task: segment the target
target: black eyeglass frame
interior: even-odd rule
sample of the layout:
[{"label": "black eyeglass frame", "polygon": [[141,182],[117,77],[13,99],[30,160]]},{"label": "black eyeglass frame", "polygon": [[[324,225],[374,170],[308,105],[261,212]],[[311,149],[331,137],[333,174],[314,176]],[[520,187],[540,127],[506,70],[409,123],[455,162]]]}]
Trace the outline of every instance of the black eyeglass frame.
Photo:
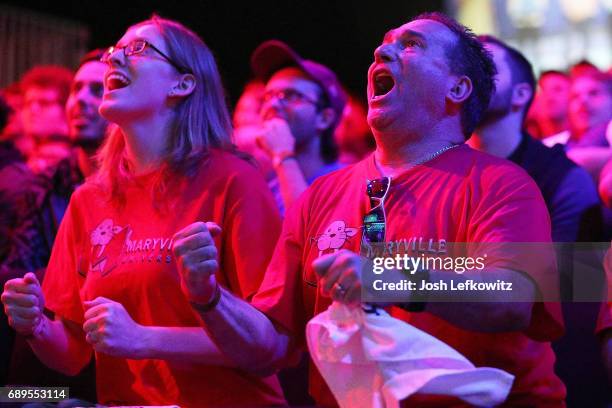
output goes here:
[{"label": "black eyeglass frame", "polygon": [[[127,59],[129,56],[141,54],[149,47],[156,52],[175,68],[178,72],[183,73],[190,73],[190,70],[179,64],[173,61],[168,55],[163,52],[158,48],[148,41],[143,39],[137,39],[130,42],[123,47],[113,46],[109,47],[104,53],[99,61],[106,63],[109,61],[110,57],[115,51],[119,50],[123,50],[124,55]],[[128,48],[132,47],[139,42],[143,44],[142,48],[137,51],[132,50],[128,51]]]},{"label": "black eyeglass frame", "polygon": [[[278,99],[282,105],[285,105],[297,101],[302,101],[310,103],[314,105],[319,109],[321,109],[325,107],[323,102],[319,100],[316,100],[295,89],[288,88],[283,90],[273,91],[272,90],[264,92],[262,99],[262,103],[267,103],[273,99]],[[289,95],[293,96],[288,98]]]}]

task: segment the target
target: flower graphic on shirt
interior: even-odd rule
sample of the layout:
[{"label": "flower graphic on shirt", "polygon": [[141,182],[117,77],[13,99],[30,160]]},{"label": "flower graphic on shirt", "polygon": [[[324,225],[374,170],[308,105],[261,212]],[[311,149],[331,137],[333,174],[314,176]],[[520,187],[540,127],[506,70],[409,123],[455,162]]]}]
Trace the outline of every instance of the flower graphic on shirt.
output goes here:
[{"label": "flower graphic on shirt", "polygon": [[90,234],[90,242],[92,246],[92,252],[97,252],[92,261],[90,270],[95,271],[104,272],[106,264],[108,260],[108,256],[102,254],[115,236],[122,232],[127,227],[123,227],[114,224],[113,219],[107,218],[102,221]]},{"label": "flower graphic on shirt", "polygon": [[90,241],[93,246],[100,246],[97,256],[101,256],[103,252],[106,247],[110,242],[115,235],[119,233],[123,228],[119,226],[114,226],[112,219],[105,219],[94,229],[90,235]]},{"label": "flower graphic on shirt", "polygon": [[357,228],[347,227],[345,222],[341,220],[333,221],[325,231],[319,236],[312,239],[317,242],[317,247],[319,250],[319,257],[327,250],[333,250],[333,252],[337,252],[348,240],[348,239],[356,234],[358,230]]}]

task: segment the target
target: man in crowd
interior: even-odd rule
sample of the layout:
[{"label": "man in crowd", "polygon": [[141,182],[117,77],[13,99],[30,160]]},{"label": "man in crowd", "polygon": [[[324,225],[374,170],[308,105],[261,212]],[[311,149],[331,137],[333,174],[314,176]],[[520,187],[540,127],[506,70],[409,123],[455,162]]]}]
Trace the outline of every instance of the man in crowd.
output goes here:
[{"label": "man in crowd", "polygon": [[105,50],[97,49],[89,52],[82,58],[72,83],[70,93],[66,105],[66,112],[70,139],[76,148],[75,154],[79,170],[84,178],[90,175],[95,171],[94,156],[103,141],[108,123],[98,112],[103,92],[103,81],[104,73],[107,68],[106,64],[99,61]]},{"label": "man in crowd", "polygon": [[544,143],[549,146],[559,143],[564,144],[569,158],[587,170],[597,185],[599,181],[599,175],[603,167],[612,156],[612,152],[610,148],[612,141],[612,75],[602,72],[593,67],[593,68],[580,70],[578,75],[572,77],[570,92],[569,115],[569,130],[545,139]]},{"label": "man in crowd", "polygon": [[[587,172],[567,158],[562,146],[546,147],[523,130],[524,117],[533,98],[535,82],[531,64],[519,51],[491,36],[480,36],[481,41],[492,55],[497,69],[495,92],[483,119],[476,129],[469,142],[472,147],[511,161],[522,167],[534,180],[540,189],[549,211],[551,218],[553,241],[557,243],[557,256],[563,299],[567,301],[563,306],[567,330],[566,336],[554,345],[558,360],[556,369],[568,388],[568,402],[572,405],[602,405],[602,401],[595,401],[598,392],[604,384],[602,380],[602,369],[596,347],[581,347],[580,344],[594,343],[593,328],[584,330],[585,321],[590,315],[593,321],[597,313],[597,303],[571,304],[573,282],[581,282],[581,267],[574,267],[573,252],[572,245],[563,243],[600,241],[602,234],[602,221],[600,203],[594,183]],[[579,373],[590,371],[592,376],[587,378]]]},{"label": "man in crowd", "polygon": [[533,131],[537,133],[531,135],[540,139],[565,131],[569,129],[568,112],[570,83],[570,79],[568,75],[560,71],[544,71],[540,76],[538,83],[539,92],[536,94],[534,103],[529,107],[536,112],[528,112],[528,118],[534,126]]},{"label": "man in crowd", "polygon": [[23,105],[21,113],[23,132],[23,136],[32,146],[28,156],[28,165],[34,172],[39,173],[55,165],[61,160],[67,157],[70,151],[70,145],[65,110],[65,106],[68,96],[72,79],[72,72],[66,68],[58,66],[38,66],[25,73],[21,81],[21,89],[23,93]]},{"label": "man in crowd", "polygon": [[483,119],[476,129],[469,142],[472,147],[501,158],[509,159],[526,170],[540,188],[550,213],[552,226],[552,237],[554,242],[596,241],[600,238],[594,232],[601,224],[597,191],[588,173],[567,158],[562,147],[548,148],[523,131],[524,118],[533,99],[535,88],[535,80],[531,65],[520,52],[491,36],[480,36],[481,40],[492,55],[497,69],[496,82],[496,90]]},{"label": "man in crowd", "polygon": [[338,149],[334,140],[334,131],[340,121],[347,98],[335,74],[328,68],[316,62],[304,59],[288,46],[280,41],[272,40],[263,43],[254,52],[251,59],[252,69],[257,78],[265,82],[265,86],[260,114],[263,123],[257,136],[257,143],[269,156],[276,176],[269,184],[283,213],[316,178],[339,168],[337,161]]},{"label": "man in crowd", "polygon": [[[389,254],[447,254],[447,242],[467,242],[471,254],[478,253],[479,243],[528,242],[550,242],[550,219],[538,188],[523,170],[511,163],[473,150],[462,143],[471,135],[487,107],[494,88],[495,67],[479,41],[465,28],[442,14],[425,14],[386,34],[368,74],[368,117],[378,148],[367,160],[318,179],[287,214],[280,238],[262,286],[250,305],[237,299],[222,288],[207,311],[200,314],[217,346],[247,370],[265,372],[286,359],[293,345],[304,345],[305,323],[335,301],[350,304],[360,303],[369,261],[359,256],[362,227],[364,244],[384,242]],[[489,263],[483,271],[469,270],[462,274],[441,270],[420,271],[409,279],[422,282],[494,282],[498,279],[511,283],[514,291],[473,293],[468,299],[453,291],[404,292],[400,305],[408,311],[392,306],[391,313],[449,344],[477,365],[501,368],[516,376],[507,404],[526,406],[562,406],[566,390],[553,371],[554,357],[549,341],[563,331],[554,305],[534,301],[555,292],[557,277],[549,250],[529,259],[508,256],[495,244],[488,253]],[[319,405],[332,407],[335,401],[319,375],[312,369],[309,389]],[[446,407],[450,401],[419,395],[410,398],[411,403],[437,402]],[[214,279],[204,279],[207,284],[215,286]]]}]

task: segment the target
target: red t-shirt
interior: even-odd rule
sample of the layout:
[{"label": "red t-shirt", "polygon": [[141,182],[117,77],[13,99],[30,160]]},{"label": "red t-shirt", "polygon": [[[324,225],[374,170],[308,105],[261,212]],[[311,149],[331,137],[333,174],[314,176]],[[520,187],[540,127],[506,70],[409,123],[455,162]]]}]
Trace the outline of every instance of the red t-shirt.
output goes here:
[{"label": "red t-shirt", "polygon": [[[181,291],[180,280],[171,248],[173,234],[195,221],[213,221],[222,227],[222,235],[215,239],[221,267],[216,279],[241,299],[250,300],[260,285],[280,229],[280,216],[265,183],[255,168],[243,160],[229,153],[213,152],[195,177],[175,179],[171,197],[154,210],[148,185],[153,175],[140,177],[126,187],[126,205],[122,208],[114,207],[97,184],[87,183],[75,192],[57,236],[43,286],[47,306],[60,317],[82,325],[84,313],[82,302],[102,296],[121,303],[135,322],[147,326],[182,327],[199,327],[201,322]],[[161,405],[178,404],[185,407],[226,406],[267,406],[285,403],[276,377],[260,378],[235,369],[193,364],[173,364],[164,360],[130,360],[96,353],[98,399],[105,404],[130,405]]]},{"label": "red t-shirt", "polygon": [[[490,242],[550,242],[550,224],[548,212],[537,186],[522,169],[507,161],[498,159],[461,145],[424,164],[408,170],[392,180],[391,187],[385,202],[386,218],[386,243],[392,242],[397,247],[421,247],[435,252],[441,242],[485,243]],[[315,258],[342,248],[359,253],[360,247],[362,220],[370,206],[366,193],[366,181],[381,177],[372,155],[356,165],[337,171],[316,181],[287,215],[281,235],[261,288],[253,300],[254,305],[291,333],[303,344],[306,322],[330,306],[330,299],[322,295],[317,286],[317,278],[311,266]],[[489,366],[503,369],[517,376],[508,403],[538,406],[550,401],[557,406],[565,395],[565,388],[553,372],[554,356],[549,341],[561,335],[563,328],[558,304],[535,303],[531,325],[525,332],[481,333],[461,329],[429,313],[409,313],[397,308],[391,310],[392,314],[435,336],[461,352],[477,366]],[[500,254],[488,253],[495,266],[526,272],[537,284],[539,289],[546,288],[550,293],[559,290],[554,257],[551,247],[549,252],[541,254],[538,271],[532,264]],[[320,405],[334,405],[333,398],[318,373],[311,367],[310,391]],[[330,228],[338,232],[331,235]]]}]

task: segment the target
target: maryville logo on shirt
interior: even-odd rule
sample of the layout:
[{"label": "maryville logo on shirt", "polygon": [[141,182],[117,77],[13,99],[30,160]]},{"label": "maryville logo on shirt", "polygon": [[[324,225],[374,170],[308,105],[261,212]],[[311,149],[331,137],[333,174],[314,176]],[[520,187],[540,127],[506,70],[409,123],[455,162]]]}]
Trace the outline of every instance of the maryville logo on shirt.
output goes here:
[{"label": "maryville logo on shirt", "polygon": [[89,271],[100,273],[102,277],[107,275],[115,269],[119,264],[138,263],[169,263],[173,260],[171,250],[173,243],[172,237],[155,237],[140,239],[133,239],[134,231],[129,225],[124,226],[116,225],[112,219],[106,218],[90,233],[91,253],[91,261]]},{"label": "maryville logo on shirt", "polygon": [[324,232],[316,237],[311,238],[311,240],[317,243],[317,247],[319,251],[319,256],[320,256],[327,251],[331,250],[335,253],[344,246],[345,243],[349,241],[351,237],[355,236],[359,230],[358,228],[347,227],[345,222],[341,220],[333,221]]},{"label": "maryville logo on shirt", "polygon": [[172,253],[173,239],[170,237],[148,237],[140,239],[133,239],[134,232],[131,228],[127,233],[121,256],[121,263],[170,263],[172,260]]}]

